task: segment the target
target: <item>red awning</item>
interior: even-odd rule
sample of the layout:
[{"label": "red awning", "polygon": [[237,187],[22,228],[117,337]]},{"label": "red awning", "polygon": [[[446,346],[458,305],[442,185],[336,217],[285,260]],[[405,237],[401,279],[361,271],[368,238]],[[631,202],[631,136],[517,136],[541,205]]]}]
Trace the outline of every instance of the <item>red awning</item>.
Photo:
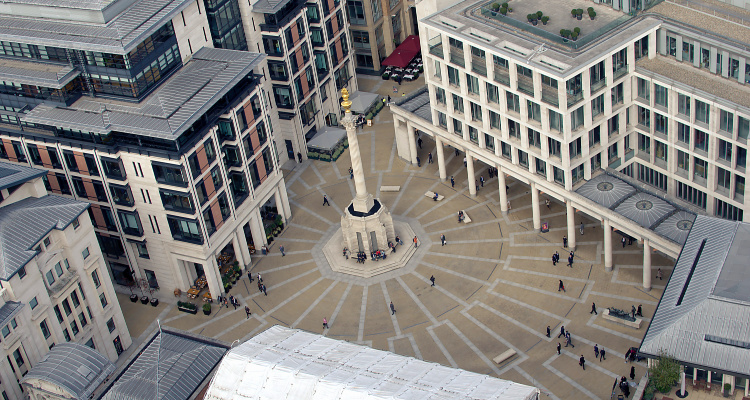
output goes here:
[{"label": "red awning", "polygon": [[405,68],[409,63],[420,51],[419,37],[415,35],[410,35],[380,64],[384,66],[393,66],[401,68]]}]

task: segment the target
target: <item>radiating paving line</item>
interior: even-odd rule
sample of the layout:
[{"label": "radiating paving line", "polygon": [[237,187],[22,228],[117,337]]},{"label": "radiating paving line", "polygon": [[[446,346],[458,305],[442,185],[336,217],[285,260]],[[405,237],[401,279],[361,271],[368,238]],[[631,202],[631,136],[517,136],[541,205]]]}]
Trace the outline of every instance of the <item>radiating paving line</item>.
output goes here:
[{"label": "radiating paving line", "polygon": [[[436,251],[432,251],[431,255],[457,259],[474,261],[485,262],[496,264],[505,263],[504,260],[467,256],[458,254],[446,253]],[[451,246],[450,242],[445,246]]]},{"label": "radiating paving line", "polygon": [[[330,205],[339,215],[343,215],[343,211],[342,210],[332,198],[332,196],[328,196],[328,198]],[[317,188],[318,191],[321,195],[321,200],[326,193],[321,188]]]},{"label": "radiating paving line", "polygon": [[[441,286],[438,282],[435,287],[435,288],[446,296],[448,297],[456,303],[464,307],[468,307],[468,303],[465,300],[460,298]],[[426,277],[425,277],[420,274],[416,272],[412,272],[412,276],[413,275],[421,280],[426,281]]]},{"label": "radiating paving line", "polygon": [[375,193],[375,197],[378,198],[380,197],[380,188],[382,184],[382,179],[383,177],[382,172],[380,173],[378,173],[378,179],[376,184]]},{"label": "radiating paving line", "polygon": [[574,387],[587,396],[594,400],[600,400],[596,395],[572,379],[555,368],[551,366],[552,361],[562,356],[555,354],[545,361],[542,365],[547,369],[569,384]]},{"label": "radiating paving line", "polygon": [[264,329],[266,325],[268,325],[267,321],[263,320],[261,324],[257,327],[254,329],[240,340],[238,341],[241,343],[251,339],[252,338],[259,332]]},{"label": "radiating paving line", "polygon": [[405,192],[406,192],[405,188],[407,188],[414,175],[412,172],[407,178],[403,185],[400,187],[405,190],[400,190],[399,193],[393,203],[390,207],[391,211],[395,209],[400,200]]},{"label": "radiating paving line", "polygon": [[420,360],[423,360],[423,357],[414,337],[412,333],[409,333],[405,336],[407,336],[411,344],[415,354],[415,357]]},{"label": "radiating paving line", "polygon": [[[334,173],[339,181],[343,179],[344,179],[339,169],[338,170],[338,166],[337,162],[331,162],[329,163]],[[348,178],[348,173],[347,176]]]},{"label": "radiating paving line", "polygon": [[389,161],[387,170],[381,172],[388,172],[392,171],[393,166],[393,162],[395,158],[395,156],[397,152],[397,144],[395,138],[394,139],[392,143],[392,149],[391,149]]},{"label": "radiating paving line", "polygon": [[[352,283],[349,283],[341,297],[336,307],[330,317],[328,322],[330,327],[334,323],[344,303],[344,302],[348,295],[353,285]],[[325,329],[322,334],[324,336],[326,335],[329,329]]]},{"label": "radiating paving line", "polygon": [[[284,254],[288,255],[303,254],[309,254],[310,250],[287,251],[286,251],[286,249]],[[274,252],[266,255],[263,257],[282,257],[282,254],[279,252]],[[283,239],[286,240],[290,240],[288,239]],[[279,243],[281,242],[276,242]]]},{"label": "radiating paving line", "polygon": [[505,239],[478,239],[474,240],[466,240],[462,241],[450,240],[448,244],[446,245],[465,244],[471,244],[490,243],[494,244],[502,242],[506,242],[509,240]]},{"label": "radiating paving line", "polygon": [[[629,340],[636,343],[640,343],[642,339],[637,337],[632,336],[601,326],[592,322],[590,319],[586,324],[586,326],[603,331],[614,336]],[[620,354],[621,357],[624,357],[624,354]]]},{"label": "radiating paving line", "polygon": [[271,316],[273,313],[287,304],[303,293],[310,289],[316,285],[320,282],[327,279],[321,276],[303,288],[299,290],[295,293],[283,300],[283,301],[261,315],[262,317]]},{"label": "radiating paving line", "polygon": [[583,303],[586,301],[583,299],[571,297],[553,292],[547,290],[518,283],[501,279],[497,279],[498,282],[503,283],[507,285],[512,286],[534,292],[553,297],[578,303]]},{"label": "radiating paving line", "polygon": [[313,232],[318,233],[322,235],[326,233],[327,232],[310,227],[292,222],[291,223],[287,223],[287,226],[306,230]]},{"label": "radiating paving line", "polygon": [[[295,200],[289,199],[289,203],[301,209],[311,215],[317,218],[330,225],[334,225],[334,223],[324,217],[317,212],[313,211],[306,207],[302,205],[298,202]],[[320,199],[322,205],[322,195]]]},{"label": "radiating paving line", "polygon": [[514,370],[524,377],[530,382],[532,386],[536,387],[545,395],[549,398],[553,400],[562,400],[540,383],[533,377],[524,370],[518,366],[514,366]]},{"label": "radiating paving line", "polygon": [[640,299],[633,298],[624,296],[617,295],[601,292],[593,291],[589,294],[600,296],[612,298],[625,301],[641,304],[657,305],[658,302]]},{"label": "radiating paving line", "polygon": [[[621,375],[616,374],[606,369],[601,367],[598,362],[592,362],[591,360],[587,360],[586,365],[587,369],[591,368],[611,377],[613,379],[619,379]],[[580,355],[571,352],[567,350],[563,350],[563,355],[571,358],[576,362],[580,360]]]},{"label": "radiating paving line", "polygon": [[[460,272],[445,268],[422,260],[420,262],[421,264],[434,269],[453,275],[466,279],[484,286],[490,284],[487,281],[476,278],[472,276],[461,273]],[[417,275],[420,276],[422,275]]]},{"label": "radiating paving line", "polygon": [[[271,286],[267,286],[267,291],[270,292],[287,284],[315,272],[319,272],[318,268],[313,268],[308,271],[292,277],[286,280]],[[259,291],[244,297],[240,296],[234,296],[242,300],[248,301],[248,299],[252,299],[263,294]],[[310,260],[306,262],[313,262]]]},{"label": "radiating paving line", "polygon": [[[284,270],[290,268],[311,263],[314,263],[314,260],[304,260],[302,261],[277,267],[266,270],[262,270],[256,271],[259,273],[263,274],[275,272]],[[256,263],[251,269],[251,272],[257,265]]]},{"label": "radiating paving line", "polygon": [[505,295],[494,290],[498,282],[496,280],[490,287],[486,292],[497,297],[513,303],[519,306],[526,308],[553,319],[558,320],[564,325],[569,325],[570,319],[562,317],[554,313],[545,310],[535,306],[528,304],[516,299]]},{"label": "radiating paving line", "polygon": [[376,161],[375,163],[376,157],[376,136],[374,130],[370,135],[371,137],[370,152],[370,172],[372,173],[376,173]]},{"label": "radiating paving line", "polygon": [[449,320],[445,320],[445,324],[450,327],[453,331],[474,353],[494,372],[498,375],[502,374],[501,373],[500,369],[496,366],[492,360],[491,360],[461,331]]},{"label": "radiating paving line", "polygon": [[460,224],[462,225],[455,228],[451,228],[442,230],[444,232],[449,232],[461,230],[471,228],[469,229],[474,229],[479,226],[490,224],[497,224],[502,221],[499,219],[491,219],[493,220],[489,220],[481,222],[472,222],[468,224]]},{"label": "radiating paving line", "polygon": [[458,365],[450,354],[445,346],[442,342],[437,336],[433,330],[444,323],[442,323],[439,325],[426,327],[428,333],[446,358],[449,364],[454,368],[458,368]]},{"label": "radiating paving line", "polygon": [[[326,297],[329,292],[334,288],[339,281],[334,280],[324,292],[319,295],[318,297],[290,326],[291,328],[295,328],[313,309],[317,306],[322,299]],[[321,325],[322,323],[322,317],[321,318]]]},{"label": "radiating paving line", "polygon": [[[381,289],[383,293],[387,309],[390,313],[390,309],[389,305],[391,301],[387,288],[384,280],[380,284]],[[402,335],[396,315],[392,312],[390,316],[393,324],[396,336],[400,336]],[[395,307],[397,314],[398,310],[398,307]]]},{"label": "radiating paving line", "polygon": [[428,318],[432,324],[440,323],[425,306],[411,289],[403,280],[401,276],[397,276],[396,280],[402,287],[420,309]]},{"label": "radiating paving line", "polygon": [[[462,310],[461,313],[463,316],[483,330],[489,335],[499,342],[502,343],[507,347],[516,351],[518,357],[512,362],[500,369],[498,369],[498,376],[517,366],[529,358],[524,352],[514,346],[508,341],[488,327],[473,316],[469,314],[467,310]],[[492,365],[495,365],[494,361],[491,361]],[[488,361],[489,357],[487,357]]]},{"label": "radiating paving line", "polygon": [[429,214],[436,211],[436,210],[445,205],[452,200],[462,195],[462,192],[456,192],[448,196],[442,200],[437,202],[432,201],[436,204],[415,218],[420,219]]},{"label": "radiating paving line", "polygon": [[[504,270],[515,272],[523,274],[532,275],[548,278],[558,279],[562,278],[566,281],[579,282],[589,285],[593,285],[595,281],[583,278],[577,278],[561,274],[551,273],[508,267],[513,264],[513,260],[520,259],[532,259],[534,258],[513,255],[509,255],[506,260]],[[566,271],[571,269],[568,267],[564,266]],[[556,266],[551,266],[551,268],[559,268]],[[542,261],[552,261],[546,259]],[[538,262],[543,260],[534,260]]]},{"label": "radiating paving line", "polygon": [[[423,195],[419,197],[413,201],[413,202],[409,208],[402,213],[402,215],[407,216],[409,215],[412,209],[421,203],[421,199],[423,198],[429,200]],[[433,191],[434,193],[434,188],[440,184],[440,182],[438,181],[432,184],[427,190],[428,191]]]},{"label": "radiating paving line", "polygon": [[[320,241],[318,240],[307,239],[287,238],[277,238],[277,241],[280,242],[283,240],[285,242],[290,242],[309,243],[317,243]],[[292,254],[289,252],[285,252],[285,254]],[[272,254],[276,256],[276,253]]]},{"label": "radiating paving line", "polygon": [[313,186],[314,187],[318,188],[328,182],[326,180],[316,166],[315,163],[311,163],[311,168],[312,170],[320,181],[321,182]]},{"label": "radiating paving line", "polygon": [[[592,347],[596,344],[600,349],[602,348],[606,350],[608,355],[613,355],[619,358],[624,358],[624,355],[625,354],[604,345],[599,345],[599,343],[594,341],[589,340],[584,338],[579,338],[578,342],[579,341],[587,344]],[[592,315],[587,321],[585,325],[590,327],[602,330],[609,333],[620,333],[613,330],[599,326],[593,323],[597,319],[598,315]],[[630,337],[632,341],[632,339],[637,339],[636,341],[640,343],[640,339]],[[636,363],[638,364],[645,365],[645,363]],[[626,336],[628,335],[622,334]]]},{"label": "radiating paving line", "polygon": [[[507,321],[528,332],[532,335],[549,342],[552,338],[547,338],[545,334],[542,334],[539,330],[530,328],[529,326],[509,316],[482,302],[478,302],[473,303],[468,309],[462,311],[462,313],[467,312],[475,305],[482,308],[495,315]],[[512,348],[519,352],[521,351],[512,346]]]},{"label": "radiating paving line", "polygon": [[[246,318],[241,320],[227,328],[223,330],[217,334],[212,335],[212,337],[217,337],[215,338],[221,337],[227,334],[238,327],[245,323],[249,321],[250,320],[246,317]],[[262,322],[261,319],[257,318],[254,313],[251,317],[252,318],[259,321],[259,323]],[[193,328],[189,331],[194,332]]]},{"label": "radiating paving line", "polygon": [[369,286],[365,285],[363,289],[362,299],[361,300],[360,317],[358,335],[357,341],[362,342],[364,338],[364,332],[366,316],[367,301]]},{"label": "radiating paving line", "polygon": [[[424,229],[428,226],[451,219],[451,218],[457,221],[457,211],[456,213],[448,215],[439,219],[433,221],[422,225]],[[485,206],[491,202],[485,200],[484,202],[478,203],[467,208],[464,210],[468,215],[468,212],[480,207]],[[462,190],[458,190],[457,193],[460,192],[465,192]]]}]

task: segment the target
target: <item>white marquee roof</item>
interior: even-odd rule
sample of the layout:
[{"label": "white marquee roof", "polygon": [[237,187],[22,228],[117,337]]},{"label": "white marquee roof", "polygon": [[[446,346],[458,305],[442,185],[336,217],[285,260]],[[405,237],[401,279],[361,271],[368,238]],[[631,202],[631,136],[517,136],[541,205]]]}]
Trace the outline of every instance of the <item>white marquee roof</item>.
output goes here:
[{"label": "white marquee roof", "polygon": [[536,388],[496,378],[346,342],[295,329],[274,326],[232,350],[222,360],[205,396],[205,400],[290,399],[356,399],[387,399],[432,400],[465,399],[536,400],[539,392]]}]

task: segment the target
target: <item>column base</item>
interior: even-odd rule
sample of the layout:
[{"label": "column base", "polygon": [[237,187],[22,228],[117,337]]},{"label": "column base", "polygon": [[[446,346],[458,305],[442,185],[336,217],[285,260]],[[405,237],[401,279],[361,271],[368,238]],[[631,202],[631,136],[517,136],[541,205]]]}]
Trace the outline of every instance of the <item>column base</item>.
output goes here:
[{"label": "column base", "polygon": [[653,289],[650,287],[646,288],[645,286],[643,289],[645,292],[649,292]]},{"label": "column base", "polygon": [[605,272],[611,272],[613,271],[613,267],[606,267],[605,265]]},{"label": "column base", "polygon": [[476,198],[477,196],[477,195],[475,192],[474,194],[470,194],[471,199],[472,198]]},{"label": "column base", "polygon": [[501,215],[503,216],[507,216],[509,212],[508,210],[504,210],[506,211],[501,211]]}]

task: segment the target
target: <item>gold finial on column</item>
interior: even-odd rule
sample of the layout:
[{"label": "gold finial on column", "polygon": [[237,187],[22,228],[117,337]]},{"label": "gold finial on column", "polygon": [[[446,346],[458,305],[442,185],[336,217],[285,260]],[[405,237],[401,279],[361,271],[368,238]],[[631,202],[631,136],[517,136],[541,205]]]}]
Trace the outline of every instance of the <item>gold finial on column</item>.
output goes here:
[{"label": "gold finial on column", "polygon": [[349,93],[347,89],[343,88],[341,92],[343,100],[341,104],[341,105],[344,109],[344,113],[349,113],[352,103],[349,99]]}]

